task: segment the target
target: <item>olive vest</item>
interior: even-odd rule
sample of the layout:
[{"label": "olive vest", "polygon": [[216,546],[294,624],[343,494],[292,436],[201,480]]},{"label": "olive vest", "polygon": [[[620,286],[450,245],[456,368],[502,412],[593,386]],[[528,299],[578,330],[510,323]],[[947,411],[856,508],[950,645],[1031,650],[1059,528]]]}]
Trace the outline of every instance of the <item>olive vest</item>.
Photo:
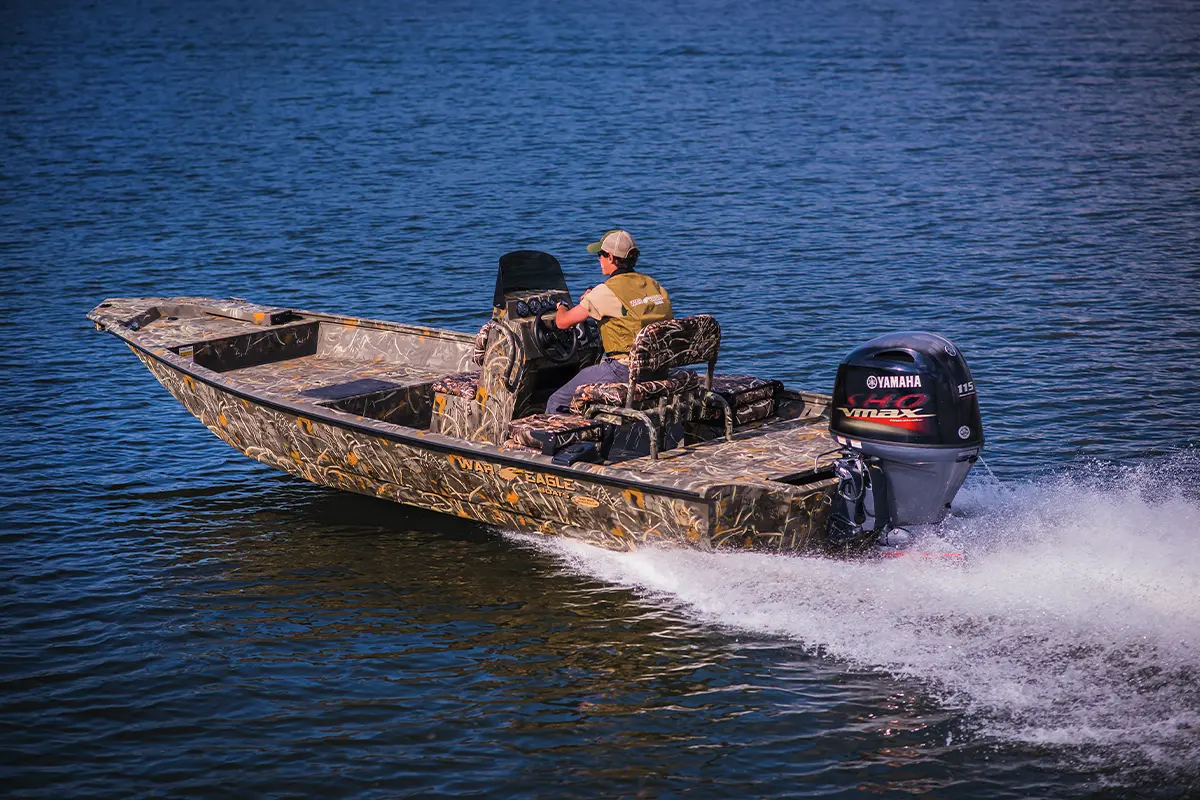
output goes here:
[{"label": "olive vest", "polygon": [[620,317],[604,317],[599,323],[602,343],[607,356],[627,354],[637,334],[646,326],[654,322],[674,318],[667,292],[653,278],[637,272],[630,271],[613,274],[604,283],[622,303],[622,312]]}]

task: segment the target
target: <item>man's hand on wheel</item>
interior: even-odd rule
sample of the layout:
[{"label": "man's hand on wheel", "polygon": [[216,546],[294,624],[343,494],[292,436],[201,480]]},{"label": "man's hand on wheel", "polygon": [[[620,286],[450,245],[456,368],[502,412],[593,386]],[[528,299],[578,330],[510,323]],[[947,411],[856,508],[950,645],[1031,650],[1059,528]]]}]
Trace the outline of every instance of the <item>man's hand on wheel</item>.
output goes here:
[{"label": "man's hand on wheel", "polygon": [[576,306],[572,309],[566,302],[558,301],[556,312],[554,319],[556,327],[560,329],[564,329],[585,321],[589,317],[589,313],[587,309],[581,305]]}]

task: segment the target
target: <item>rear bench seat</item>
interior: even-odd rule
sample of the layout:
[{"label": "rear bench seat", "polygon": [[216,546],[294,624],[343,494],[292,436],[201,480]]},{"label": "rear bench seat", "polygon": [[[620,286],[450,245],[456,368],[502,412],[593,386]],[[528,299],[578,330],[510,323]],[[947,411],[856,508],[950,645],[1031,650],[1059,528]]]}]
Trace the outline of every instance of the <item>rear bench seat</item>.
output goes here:
[{"label": "rear bench seat", "polygon": [[[732,413],[734,427],[771,417],[775,412],[775,394],[783,389],[783,385],[780,381],[763,379],[747,375],[735,374],[716,374],[713,379],[712,393],[722,397],[728,404]],[[723,420],[723,411],[717,403],[707,402],[700,417],[701,421],[718,423]]]}]

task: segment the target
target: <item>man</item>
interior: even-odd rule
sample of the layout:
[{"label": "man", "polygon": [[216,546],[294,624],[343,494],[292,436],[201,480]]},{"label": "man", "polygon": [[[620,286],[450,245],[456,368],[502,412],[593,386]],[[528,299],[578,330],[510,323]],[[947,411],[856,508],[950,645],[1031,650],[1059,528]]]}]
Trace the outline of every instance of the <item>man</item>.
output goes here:
[{"label": "man", "polygon": [[547,413],[569,413],[569,403],[576,388],[589,383],[628,382],[627,355],[637,333],[652,322],[674,318],[667,292],[653,279],[634,270],[640,252],[633,237],[623,229],[608,232],[600,241],[589,245],[588,252],[599,255],[600,267],[607,280],[585,293],[576,307],[568,308],[566,303],[560,303],[555,318],[555,325],[561,329],[583,322],[589,318],[598,320],[605,357],[600,363],[583,369],[571,380],[552,395],[547,402]]}]

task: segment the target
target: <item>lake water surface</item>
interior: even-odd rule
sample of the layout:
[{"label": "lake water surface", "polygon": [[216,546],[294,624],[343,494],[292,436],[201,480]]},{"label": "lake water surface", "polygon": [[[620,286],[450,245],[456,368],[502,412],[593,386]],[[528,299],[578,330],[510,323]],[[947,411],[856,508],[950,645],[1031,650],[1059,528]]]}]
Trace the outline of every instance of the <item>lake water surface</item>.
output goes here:
[{"label": "lake water surface", "polygon": [[[1194,398],[1200,342],[1200,6],[1183,0],[1008,2],[553,3],[187,0],[179,3],[14,0],[0,6],[0,445],[0,781],[17,797],[620,797],[1173,797],[1200,794],[1200,421]],[[94,333],[82,314],[108,296],[207,294],[474,331],[488,316],[497,257],[528,246],[557,254],[576,293],[600,278],[585,245],[617,225],[639,237],[643,267],[670,289],[677,313],[714,312],[724,327],[721,366],[828,393],[838,361],[856,344],[891,329],[933,329],[965,352],[981,394],[990,470],[975,471],[941,534],[967,551],[967,563],[861,562],[652,550],[627,555],[538,540],[301,483],[231,451],[178,406],[114,338]]]}]

